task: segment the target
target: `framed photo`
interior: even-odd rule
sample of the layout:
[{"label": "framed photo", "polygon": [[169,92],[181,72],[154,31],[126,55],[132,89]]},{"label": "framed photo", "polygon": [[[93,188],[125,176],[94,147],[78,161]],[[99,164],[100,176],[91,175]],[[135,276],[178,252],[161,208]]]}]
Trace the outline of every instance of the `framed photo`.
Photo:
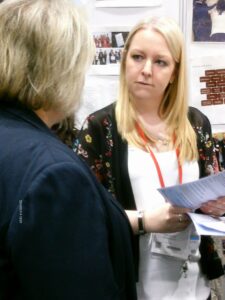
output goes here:
[{"label": "framed photo", "polygon": [[90,75],[119,75],[120,62],[123,49],[126,39],[129,33],[129,29],[124,27],[104,27],[99,28],[95,28],[92,33],[96,48],[96,52],[90,71]]},{"label": "framed photo", "polygon": [[225,4],[224,0],[191,0],[190,3],[192,3],[192,41],[197,42],[225,42]]}]

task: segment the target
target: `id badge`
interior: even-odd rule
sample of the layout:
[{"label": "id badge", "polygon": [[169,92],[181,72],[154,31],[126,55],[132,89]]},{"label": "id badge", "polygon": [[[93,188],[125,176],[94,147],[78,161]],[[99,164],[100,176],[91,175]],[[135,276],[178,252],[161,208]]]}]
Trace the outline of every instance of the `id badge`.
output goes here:
[{"label": "id badge", "polygon": [[192,228],[188,227],[187,229],[181,232],[171,233],[158,233],[152,234],[152,240],[151,251],[152,253],[156,253],[173,257],[183,260],[185,260],[189,258],[190,254],[195,255],[199,246],[199,239],[195,238],[194,240],[193,237],[193,232]]}]

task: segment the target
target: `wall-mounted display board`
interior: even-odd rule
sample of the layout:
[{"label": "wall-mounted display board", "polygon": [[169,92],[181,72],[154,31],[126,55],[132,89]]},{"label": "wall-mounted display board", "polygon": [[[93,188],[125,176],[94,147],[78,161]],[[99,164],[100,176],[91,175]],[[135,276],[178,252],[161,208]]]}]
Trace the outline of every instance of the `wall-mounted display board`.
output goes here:
[{"label": "wall-mounted display board", "polygon": [[225,56],[221,57],[205,56],[191,60],[191,72],[190,76],[191,80],[190,85],[192,100],[193,105],[201,110],[205,114],[206,114],[211,121],[211,123],[217,125],[221,125],[225,123]]},{"label": "wall-mounted display board", "polygon": [[221,131],[221,132],[225,131],[225,108],[224,95],[225,77],[223,71],[225,67],[225,11],[218,11],[217,6],[218,0],[208,0],[204,1],[192,0],[185,0],[183,3],[182,24],[185,35],[188,59],[188,71],[190,104],[198,108],[207,115],[211,123],[214,132]]},{"label": "wall-mounted display board", "polygon": [[125,26],[119,27],[112,26],[110,27],[100,27],[98,28],[92,27],[92,31],[93,37],[95,43],[96,49],[94,60],[89,73],[91,75],[119,75],[120,62],[124,45],[130,29],[129,27],[123,27]]},{"label": "wall-mounted display board", "polygon": [[[176,20],[180,25],[184,32],[187,50],[188,68],[189,103],[203,111],[209,117],[214,131],[225,131],[225,117],[223,117],[225,110],[225,103],[222,103],[224,95],[223,87],[221,82],[215,83],[221,85],[222,91],[217,89],[217,96],[212,94],[214,90],[209,90],[208,83],[199,81],[199,77],[204,77],[205,72],[212,70],[220,70],[224,69],[224,42],[225,21],[223,21],[225,13],[219,14],[222,25],[216,25],[215,20],[211,17],[215,14],[216,6],[218,0],[208,0],[204,1],[196,0],[173,0],[173,5],[171,5],[171,0],[148,0],[144,7],[144,1],[138,0],[126,1],[128,0],[73,0],[88,9],[89,19],[94,40],[96,44],[96,55],[87,77],[85,87],[83,94],[83,103],[80,108],[77,115],[77,126],[80,127],[85,116],[94,111],[114,101],[117,95],[120,60],[124,42],[129,31],[138,21],[147,16],[169,16]],[[219,99],[211,99],[214,97],[222,97]]]}]

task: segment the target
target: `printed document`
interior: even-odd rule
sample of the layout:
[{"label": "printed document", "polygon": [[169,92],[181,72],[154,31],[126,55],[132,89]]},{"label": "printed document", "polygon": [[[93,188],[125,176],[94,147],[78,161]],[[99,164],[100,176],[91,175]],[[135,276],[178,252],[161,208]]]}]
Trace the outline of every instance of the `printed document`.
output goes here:
[{"label": "printed document", "polygon": [[[170,203],[175,206],[190,208],[193,212],[200,207],[204,203],[210,200],[215,200],[220,197],[225,196],[225,171],[224,171],[217,174],[205,177],[198,180],[183,184],[157,189],[164,197]],[[202,235],[225,235],[225,220],[223,217],[219,218],[215,218],[208,215],[191,213],[189,215],[193,222],[195,226],[198,233]]]}]

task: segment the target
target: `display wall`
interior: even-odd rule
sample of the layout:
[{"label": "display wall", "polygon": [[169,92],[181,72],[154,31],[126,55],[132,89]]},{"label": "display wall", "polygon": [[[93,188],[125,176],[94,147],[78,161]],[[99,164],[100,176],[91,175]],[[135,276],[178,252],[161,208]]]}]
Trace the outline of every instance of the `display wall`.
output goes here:
[{"label": "display wall", "polygon": [[[190,97],[190,104],[198,108],[209,117],[212,126],[213,132],[225,132],[225,38],[218,42],[212,41],[210,39],[203,36],[196,40],[194,38],[194,34],[195,24],[193,16],[193,0],[186,0],[183,7],[183,11],[189,12],[183,14],[183,28],[186,39],[188,62],[189,87]],[[218,1],[216,0],[207,0],[207,4],[209,8]],[[224,18],[223,29],[225,33],[225,13],[223,13]],[[215,8],[210,10],[214,11]]]},{"label": "display wall", "polygon": [[[147,16],[169,16],[176,20],[183,30],[185,37],[188,62],[188,85],[190,104],[198,108],[209,117],[214,132],[225,132],[225,84],[222,83],[225,79],[223,62],[225,62],[225,46],[224,42],[212,42],[208,40],[203,41],[195,40],[193,34],[195,27],[193,24],[193,16],[194,0],[88,0],[74,0],[75,3],[85,7],[88,17],[93,35],[96,41],[97,50],[95,62],[91,67],[86,79],[83,95],[82,103],[77,113],[76,126],[79,128],[88,114],[116,100],[118,85],[119,63],[119,58],[124,41],[130,28],[143,18]],[[211,88],[208,82],[209,76],[213,76],[214,79],[220,76],[219,83],[215,83]],[[209,6],[214,4],[217,0],[206,0]],[[105,38],[108,38],[112,43],[108,46]],[[105,37],[104,42],[100,41],[101,36]]]}]

